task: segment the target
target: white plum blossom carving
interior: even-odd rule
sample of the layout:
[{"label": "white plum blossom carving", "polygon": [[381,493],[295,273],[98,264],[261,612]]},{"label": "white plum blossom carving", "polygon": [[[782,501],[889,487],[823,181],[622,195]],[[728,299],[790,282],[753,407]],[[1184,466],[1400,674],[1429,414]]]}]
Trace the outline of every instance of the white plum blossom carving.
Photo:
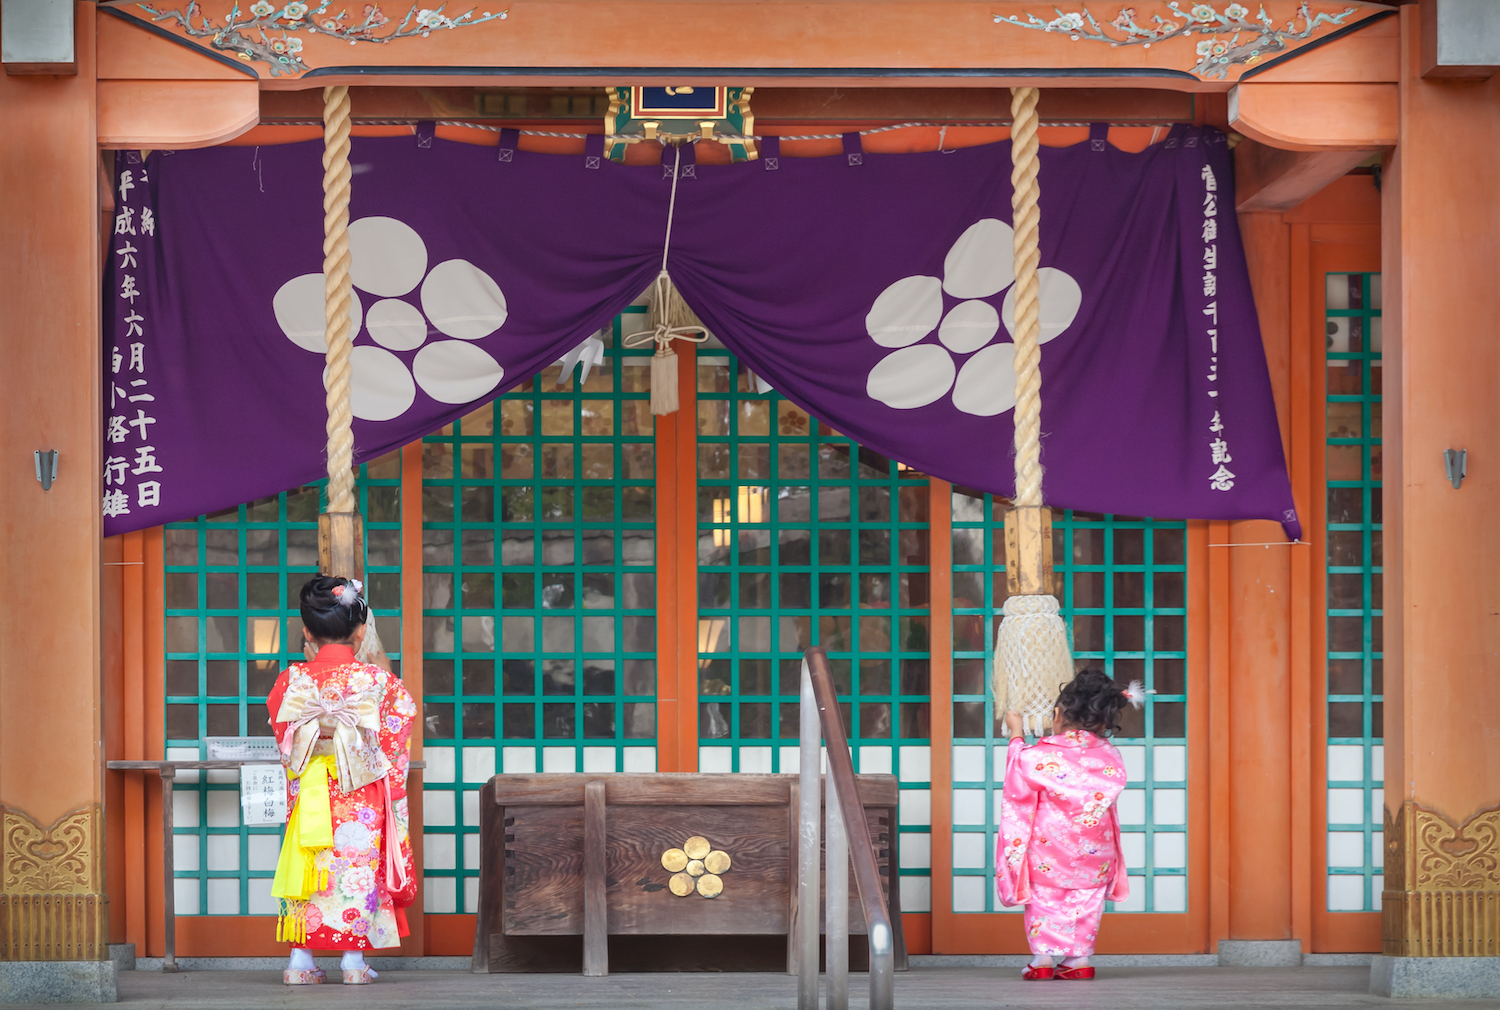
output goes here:
[{"label": "white plum blossom carving", "polygon": [[1310,38],[1324,25],[1342,25],[1359,10],[1351,6],[1340,13],[1312,13],[1306,0],[1298,6],[1295,18],[1278,27],[1262,7],[1254,18],[1246,5],[1232,2],[1220,14],[1212,3],[1194,3],[1185,11],[1178,0],[1166,4],[1171,16],[1152,15],[1150,27],[1140,24],[1135,6],[1123,6],[1113,20],[1102,24],[1085,8],[1080,12],[1066,13],[1055,7],[1056,18],[1050,20],[1028,13],[1023,16],[993,15],[994,22],[1041,31],[1068,34],[1072,40],[1107,42],[1112,47],[1140,46],[1148,49],[1152,44],[1195,33],[1211,37],[1197,43],[1194,49],[1199,61],[1190,71],[1203,79],[1225,79],[1231,65],[1251,66],[1289,50],[1289,44]]}]

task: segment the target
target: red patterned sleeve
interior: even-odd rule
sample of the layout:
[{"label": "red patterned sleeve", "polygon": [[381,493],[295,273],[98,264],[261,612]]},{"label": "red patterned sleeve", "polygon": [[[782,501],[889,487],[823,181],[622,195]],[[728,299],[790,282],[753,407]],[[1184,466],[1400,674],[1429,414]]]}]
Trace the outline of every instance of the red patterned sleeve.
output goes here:
[{"label": "red patterned sleeve", "polygon": [[268,721],[279,746],[287,729],[287,724],[275,721],[289,683],[289,677],[290,667],[280,673],[273,686],[267,698]]},{"label": "red patterned sleeve", "polygon": [[401,859],[405,867],[408,884],[401,892],[392,894],[393,903],[398,907],[408,907],[416,900],[418,878],[411,848],[407,786],[411,734],[416,713],[416,704],[399,678],[386,674],[389,683],[381,705],[381,746],[394,768],[388,779],[396,824],[390,826],[391,834],[399,843]]}]

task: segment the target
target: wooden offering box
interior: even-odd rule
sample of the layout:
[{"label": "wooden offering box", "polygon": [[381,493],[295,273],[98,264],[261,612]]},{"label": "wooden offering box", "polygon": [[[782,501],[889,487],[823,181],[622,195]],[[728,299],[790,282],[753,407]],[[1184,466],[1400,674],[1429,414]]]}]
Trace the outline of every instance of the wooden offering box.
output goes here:
[{"label": "wooden offering box", "polygon": [[[760,774],[549,774],[494,776],[481,791],[481,872],[473,965],[476,972],[558,971],[602,975],[610,970],[795,970],[798,777]],[[888,774],[856,777],[896,934],[898,964],[905,959],[896,877],[896,779]],[[851,873],[850,899],[851,966],[867,963],[864,919]]]}]

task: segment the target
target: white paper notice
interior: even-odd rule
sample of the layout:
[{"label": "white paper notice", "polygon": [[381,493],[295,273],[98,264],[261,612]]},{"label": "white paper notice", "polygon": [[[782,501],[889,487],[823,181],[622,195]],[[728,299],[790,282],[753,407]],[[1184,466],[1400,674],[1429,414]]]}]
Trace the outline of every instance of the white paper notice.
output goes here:
[{"label": "white paper notice", "polygon": [[241,770],[240,791],[244,822],[247,826],[284,824],[287,817],[287,782],[283,765],[244,765]]}]

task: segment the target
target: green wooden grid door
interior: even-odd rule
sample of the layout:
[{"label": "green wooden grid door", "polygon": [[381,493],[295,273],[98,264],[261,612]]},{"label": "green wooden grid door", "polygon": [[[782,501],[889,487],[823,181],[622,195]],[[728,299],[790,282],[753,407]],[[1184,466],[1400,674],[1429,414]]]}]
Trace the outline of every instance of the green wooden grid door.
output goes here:
[{"label": "green wooden grid door", "polygon": [[1327,903],[1328,911],[1379,911],[1383,885],[1383,851],[1382,641],[1383,637],[1381,455],[1381,289],[1379,273],[1331,273],[1326,275],[1326,469],[1328,504],[1327,531]]},{"label": "green wooden grid door", "polygon": [[771,390],[758,390],[755,378],[723,350],[704,349],[697,355],[697,497],[699,770],[705,772],[796,772],[801,654],[810,644],[826,647],[857,767],[863,773],[895,773],[901,785],[899,812],[901,899],[904,912],[930,910],[930,578],[927,480],[841,436]]},{"label": "green wooden grid door", "polygon": [[[1125,761],[1129,785],[1117,803],[1131,894],[1128,901],[1107,906],[1122,911],[1183,912],[1187,902],[1186,577],[1186,524],[1061,510],[1054,513],[1054,567],[1058,575],[1057,594],[1072,635],[1075,668],[1100,667],[1122,685],[1140,679],[1149,693],[1143,711],[1126,710],[1116,742]],[[996,901],[992,880],[1007,741],[1002,718],[987,690],[999,612],[1006,598],[1003,501],[955,488],[953,495],[953,912],[962,913],[1008,911]]]},{"label": "green wooden grid door", "polygon": [[656,555],[654,425],[649,409],[649,351],[618,350],[619,336],[644,324],[644,307],[633,306],[610,328],[605,359],[580,386],[578,369],[564,377],[558,365],[423,441],[424,808],[424,908],[435,913],[476,911],[479,862],[478,790],[494,773],[655,771]]},{"label": "green wooden grid door", "polygon": [[[299,595],[302,584],[317,571],[317,521],[322,483],[309,485],[165,528],[165,734],[168,759],[206,759],[206,736],[271,736],[264,699],[282,668],[303,658]],[[245,827],[241,821],[237,771],[185,772],[176,779],[174,795],[175,894],[177,915],[275,914],[280,906],[269,895],[282,833],[278,826]],[[359,504],[367,519],[366,540],[367,589],[382,640],[399,672],[401,619],[400,457],[398,452],[360,467]]]}]

